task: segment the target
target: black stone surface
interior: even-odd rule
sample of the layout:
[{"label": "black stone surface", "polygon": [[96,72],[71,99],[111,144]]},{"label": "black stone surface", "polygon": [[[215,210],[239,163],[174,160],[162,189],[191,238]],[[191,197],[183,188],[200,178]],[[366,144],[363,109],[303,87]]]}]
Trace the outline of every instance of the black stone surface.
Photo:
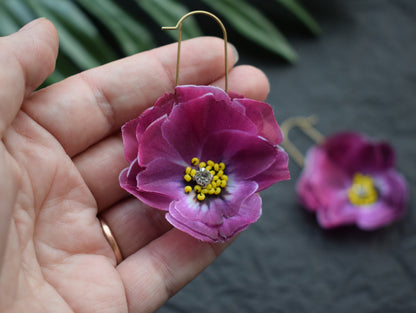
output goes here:
[{"label": "black stone surface", "polygon": [[[416,61],[416,0],[385,0],[303,1],[319,21],[323,31],[319,38],[314,38],[294,28],[285,29],[290,41],[300,55],[299,63],[293,67],[266,53],[262,55],[248,44],[230,38],[241,52],[240,64],[249,63],[257,66],[265,71],[271,81],[271,92],[267,102],[273,104],[278,122],[292,116],[316,114],[319,118],[318,128],[325,136],[341,130],[353,130],[390,141],[397,151],[397,167],[408,180],[410,197],[409,210],[404,219],[388,227],[372,232],[363,232],[351,226],[328,231],[320,229],[313,214],[307,213],[297,204],[294,186],[301,170],[293,161],[290,167],[293,180],[279,183],[263,192],[263,216],[237,239],[210,267],[157,312],[161,313],[276,312],[337,312],[341,313],[400,312],[407,313],[416,312],[416,225],[414,192],[416,183]],[[292,138],[305,152],[311,143],[294,131]],[[264,7],[273,1],[262,1],[259,5]]]}]

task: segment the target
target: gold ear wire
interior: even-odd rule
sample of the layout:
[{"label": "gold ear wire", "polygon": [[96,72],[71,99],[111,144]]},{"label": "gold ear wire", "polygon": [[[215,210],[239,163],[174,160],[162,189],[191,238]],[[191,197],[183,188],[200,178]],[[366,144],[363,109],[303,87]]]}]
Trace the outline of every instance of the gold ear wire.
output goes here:
[{"label": "gold ear wire", "polygon": [[200,10],[196,10],[188,13],[181,18],[178,22],[176,26],[172,27],[162,27],[162,30],[175,30],[179,28],[178,41],[177,61],[176,74],[176,85],[178,85],[179,79],[179,72],[180,56],[181,46],[182,28],[182,24],[184,20],[188,17],[192,15],[199,14],[207,15],[213,18],[220,26],[223,32],[224,46],[225,58],[224,56],[225,64],[225,92],[228,92],[228,64],[227,41],[227,33],[225,28],[223,24],[219,18],[213,14],[209,12]]},{"label": "gold ear wire", "polygon": [[304,167],[304,161],[305,159],[303,155],[295,145],[291,141],[288,136],[291,129],[298,127],[310,138],[316,143],[318,144],[324,140],[324,136],[313,127],[317,122],[317,117],[314,115],[307,117],[293,117],[286,120],[282,123],[280,127],[282,131],[284,136],[284,140],[281,145],[285,148],[286,151],[294,160],[300,167]]}]

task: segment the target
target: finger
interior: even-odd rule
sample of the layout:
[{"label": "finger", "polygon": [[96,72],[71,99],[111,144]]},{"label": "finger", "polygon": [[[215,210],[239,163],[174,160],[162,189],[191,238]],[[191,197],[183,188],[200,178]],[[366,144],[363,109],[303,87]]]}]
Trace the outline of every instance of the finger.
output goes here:
[{"label": "finger", "polygon": [[[229,74],[229,91],[231,91],[243,95],[248,98],[260,101],[265,101],[270,90],[270,87],[268,79],[264,73],[259,69],[252,66],[247,65],[243,65],[234,68]],[[225,78],[223,77],[212,84],[215,86],[224,86]]]},{"label": "finger", "polygon": [[75,157],[73,160],[75,164],[93,195],[97,203],[98,213],[123,198],[127,196],[127,192],[120,187],[118,178],[120,173],[128,164],[124,157],[124,149],[121,137],[121,132],[115,135],[110,136],[91,147],[86,151]]},{"label": "finger", "polygon": [[114,236],[121,251],[123,258],[126,258],[136,252],[147,244],[165,233],[172,228],[172,227],[165,218],[166,212],[152,208],[134,198],[129,198],[120,202],[113,207],[101,213],[101,218],[105,220],[109,226]]},{"label": "finger", "polygon": [[176,229],[173,229],[168,232],[122,262],[118,267],[119,272],[124,284],[129,310],[133,312],[154,312],[173,295],[182,288],[194,278],[205,268],[228,246],[230,242],[223,244],[211,244],[202,242]]},{"label": "finger", "polygon": [[[101,67],[82,73],[36,93],[25,108],[29,115],[50,132],[59,140],[69,155],[75,155],[119,128],[126,121],[135,117],[166,92],[172,92],[175,84],[177,44],[172,44],[117,61]],[[223,41],[216,38],[198,38],[183,42],[181,57],[183,61],[180,71],[180,84],[209,84],[224,75]],[[229,49],[230,68],[235,62],[235,58],[232,53],[233,49]]]},{"label": "finger", "polygon": [[[118,179],[120,171],[129,165],[124,159],[123,146],[120,134],[116,135],[110,136],[74,158],[74,162],[94,196],[97,202],[99,211],[104,209],[117,202],[122,198],[126,196],[126,192],[120,188]],[[267,78],[261,70],[250,66],[239,66],[232,69],[229,75],[230,90],[245,95],[246,97],[261,101],[266,98],[269,90],[269,84]],[[218,86],[223,85],[223,78],[212,83]]]},{"label": "finger", "polygon": [[58,50],[58,38],[56,30],[52,24],[45,19],[38,19],[28,24],[16,33],[6,37],[0,37],[0,136],[4,133],[5,129],[10,125],[19,110],[25,96],[29,94],[43,82],[53,71]]}]

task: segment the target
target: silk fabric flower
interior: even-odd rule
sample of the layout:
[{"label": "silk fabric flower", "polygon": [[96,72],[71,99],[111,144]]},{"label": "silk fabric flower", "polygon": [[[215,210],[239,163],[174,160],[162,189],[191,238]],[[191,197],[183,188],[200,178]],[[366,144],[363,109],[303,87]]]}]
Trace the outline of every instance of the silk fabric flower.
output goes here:
[{"label": "silk fabric flower", "polygon": [[305,166],[297,185],[297,191],[300,201],[306,209],[316,212],[319,224],[324,228],[331,228],[343,225],[355,224],[360,228],[366,230],[372,230],[389,224],[400,217],[405,213],[407,197],[407,189],[405,179],[394,169],[395,157],[394,152],[391,146],[384,142],[374,142],[362,135],[354,133],[341,133],[328,138],[321,144],[310,149],[305,160]]},{"label": "silk fabric flower", "polygon": [[166,219],[175,227],[203,241],[214,242],[226,241],[246,228],[260,217],[262,203],[258,192],[279,181],[289,179],[288,156],[278,145],[283,139],[280,129],[274,117],[272,109],[268,104],[239,96],[215,87],[190,85],[176,87],[174,94],[166,94],[137,118],[125,124],[122,128],[125,156],[130,165],[120,173],[120,186],[150,206],[167,212]]}]

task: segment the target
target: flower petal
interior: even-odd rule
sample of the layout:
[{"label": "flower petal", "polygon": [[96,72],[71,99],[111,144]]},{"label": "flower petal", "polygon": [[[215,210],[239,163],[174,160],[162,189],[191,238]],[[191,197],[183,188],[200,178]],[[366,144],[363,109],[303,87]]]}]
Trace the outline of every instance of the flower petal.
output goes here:
[{"label": "flower petal", "polygon": [[257,129],[251,121],[241,113],[233,108],[230,104],[225,101],[217,101],[211,93],[204,96],[174,107],[168,119],[162,126],[162,133],[169,143],[178,150],[184,160],[190,160],[195,156],[199,157],[201,147],[207,135],[220,131],[231,129],[240,130],[250,134],[256,134]]},{"label": "flower petal", "polygon": [[323,209],[331,201],[329,195],[336,194],[341,190],[345,190],[352,184],[352,177],[345,171],[341,168],[335,165],[328,157],[323,149],[319,146],[315,146],[308,151],[305,160],[305,167],[297,183],[296,189],[300,202],[308,209],[313,211]]},{"label": "flower petal", "polygon": [[147,192],[140,191],[137,187],[137,176],[140,170],[142,170],[138,164],[137,160],[132,162],[130,166],[122,171],[119,176],[120,186],[128,192],[140,200],[152,207],[164,210],[167,210],[172,199],[162,194]]},{"label": "flower petal", "polygon": [[339,166],[346,169],[352,174],[356,172],[368,173],[385,170],[394,167],[395,157],[394,151],[388,143],[382,142],[377,143],[371,142],[365,136],[355,133],[342,133],[332,136],[324,141],[322,145],[331,160]]},{"label": "flower petal", "polygon": [[316,211],[321,208],[321,203],[318,194],[315,189],[315,185],[311,183],[308,179],[305,179],[305,175],[298,180],[298,181],[296,185],[296,191],[298,195],[298,199],[302,206],[306,209],[310,211]]},{"label": "flower petal", "polygon": [[172,110],[175,103],[175,98],[173,94],[166,94],[161,97],[156,101],[154,105],[146,110],[137,118],[138,122],[137,132],[136,135],[139,141],[141,137],[146,130],[149,126],[151,124],[156,120],[165,115],[169,115]]},{"label": "flower petal", "polygon": [[364,140],[364,137],[356,133],[349,132],[347,133],[342,133],[334,135],[326,139],[321,145],[324,151],[328,156],[331,160],[339,166],[345,168],[355,167],[357,161],[356,159],[360,152],[366,144],[366,140]]},{"label": "flower petal", "polygon": [[380,200],[397,209],[395,211],[404,211],[408,198],[408,192],[406,182],[404,178],[401,174],[392,169],[384,172],[378,173],[373,176]]},{"label": "flower petal", "polygon": [[138,144],[136,136],[136,131],[138,123],[138,118],[135,119],[130,121],[124,124],[121,129],[124,148],[124,155],[126,160],[130,163],[131,163],[137,158],[138,148]]},{"label": "flower petal", "polygon": [[387,203],[383,201],[379,201],[370,207],[372,208],[364,208],[360,209],[360,214],[358,215],[356,223],[358,227],[364,230],[373,230],[390,224],[404,214],[404,207],[400,208],[395,206],[392,206]]},{"label": "flower petal", "polygon": [[219,225],[223,223],[224,219],[232,216],[238,213],[241,205],[247,197],[256,192],[258,187],[256,183],[243,181],[237,183],[230,179],[226,194],[221,197],[215,197],[211,199],[207,199],[201,202],[196,199],[195,193],[185,194],[182,192],[182,197],[174,203],[176,204],[171,208],[187,220],[198,221],[208,225]]},{"label": "flower petal", "polygon": [[143,168],[140,167],[136,157],[131,163],[131,164],[120,173],[119,178],[120,183],[123,188],[132,188],[132,187],[136,188],[136,182],[137,184],[136,178],[138,174]]},{"label": "flower petal", "polygon": [[287,153],[281,148],[277,145],[277,154],[273,163],[265,170],[259,174],[249,179],[258,183],[259,187],[258,191],[261,191],[269,187],[275,183],[279,181],[286,180],[290,179],[290,175],[288,167],[289,157]]},{"label": "flower petal", "polygon": [[178,229],[200,240],[207,242],[216,242],[218,237],[218,233],[217,228],[207,225],[199,221],[190,221],[182,217],[174,208],[174,203],[171,204],[169,211],[165,216],[169,223]]},{"label": "flower petal", "polygon": [[163,194],[169,197],[171,201],[179,199],[184,192],[184,182],[183,178],[184,174],[184,167],[168,161],[168,160],[162,158],[158,158],[147,164],[147,167],[140,172],[137,177],[137,186],[139,190],[143,191]]},{"label": "flower petal", "polygon": [[280,144],[283,140],[283,135],[274,116],[273,109],[269,104],[262,102],[246,98],[232,100],[233,102],[237,102],[245,107],[245,115],[257,126],[258,135],[263,137],[268,140],[275,145]]},{"label": "flower petal", "polygon": [[172,202],[169,212],[166,216],[167,220],[174,226],[179,229],[201,240],[211,242],[222,242],[231,238],[246,228],[260,217],[261,213],[261,199],[258,194],[253,194],[245,199],[236,215],[226,218],[224,216],[222,223],[212,224],[212,225],[204,223],[200,220],[190,220],[181,214],[182,212],[176,208],[176,202]]},{"label": "flower petal", "polygon": [[356,224],[360,229],[367,230],[373,230],[388,225],[399,217],[403,215],[404,210],[398,210],[398,208],[390,206],[381,200],[371,205],[361,206],[356,206],[350,203],[347,197],[341,198],[334,202],[328,208],[318,211],[317,216],[320,225],[324,228],[332,228],[344,225],[352,225]]},{"label": "flower petal", "polygon": [[244,230],[251,224],[257,221],[261,215],[262,211],[262,202],[261,197],[257,194],[253,194],[245,200],[242,204],[238,213],[235,215],[227,219],[219,230],[218,232],[220,237],[223,241],[230,239],[238,233]]},{"label": "flower petal", "polygon": [[210,159],[216,162],[223,161],[226,165],[227,173],[232,174],[242,179],[248,179],[257,175],[268,169],[275,161],[279,152],[272,144],[257,136],[238,130],[227,130],[215,133],[207,137],[203,145],[202,154],[206,159]]},{"label": "flower petal", "polygon": [[183,85],[175,87],[176,103],[184,103],[204,96],[208,94],[212,95],[217,101],[223,101],[230,102],[231,100],[229,95],[222,89],[218,87],[213,86],[201,85]]},{"label": "flower petal", "polygon": [[[238,181],[230,174],[225,193],[223,196],[223,201],[215,203],[217,210],[222,211],[224,217],[231,217],[238,214],[243,202],[246,201],[247,197],[253,194],[258,191],[258,184],[253,181]],[[227,205],[222,207],[223,203]]]},{"label": "flower petal", "polygon": [[147,164],[158,158],[165,159],[171,162],[174,162],[183,166],[186,166],[187,163],[184,162],[179,154],[175,148],[170,145],[166,140],[162,133],[162,126],[167,120],[168,118],[165,114],[156,120],[151,124],[147,128],[141,137],[139,155],[138,153],[139,162],[141,166],[147,166]]},{"label": "flower petal", "polygon": [[217,101],[224,101],[229,102],[232,100],[231,104],[234,104],[234,108],[238,110],[249,118],[256,126],[258,131],[258,135],[263,137],[270,141],[275,145],[280,144],[283,140],[283,135],[275,119],[272,107],[268,103],[253,100],[231,92],[228,94],[222,89],[217,87],[211,86],[182,85],[175,88],[175,90],[177,103],[184,103],[211,93]]},{"label": "flower petal", "polygon": [[228,94],[232,100],[236,99],[240,99],[245,98],[243,95],[230,91],[228,91]]},{"label": "flower petal", "polygon": [[137,191],[136,194],[131,193],[134,195],[140,200],[144,203],[153,208],[165,211],[168,211],[169,206],[172,201],[172,199],[166,195],[157,193],[141,191]]},{"label": "flower petal", "polygon": [[395,159],[395,154],[393,148],[389,144],[382,142],[378,143],[369,143],[366,147],[362,149],[359,158],[360,161],[356,166],[361,169],[366,169],[369,173],[388,170],[394,167]]},{"label": "flower petal", "polygon": [[317,218],[319,223],[322,228],[332,228],[344,225],[351,225],[355,224],[359,215],[357,208],[350,204],[345,194],[341,196],[339,193],[339,197],[331,197],[332,201],[328,206],[323,207],[321,206],[317,211]]},{"label": "flower petal", "polygon": [[174,102],[174,96],[171,94],[165,94],[164,96],[158,99],[154,106],[151,107],[144,111],[139,117],[128,122],[123,125],[121,129],[122,132],[123,142],[125,148],[124,152],[126,160],[130,163],[137,157],[138,149],[138,142],[143,134],[147,127],[161,116],[169,114],[172,109]]}]

